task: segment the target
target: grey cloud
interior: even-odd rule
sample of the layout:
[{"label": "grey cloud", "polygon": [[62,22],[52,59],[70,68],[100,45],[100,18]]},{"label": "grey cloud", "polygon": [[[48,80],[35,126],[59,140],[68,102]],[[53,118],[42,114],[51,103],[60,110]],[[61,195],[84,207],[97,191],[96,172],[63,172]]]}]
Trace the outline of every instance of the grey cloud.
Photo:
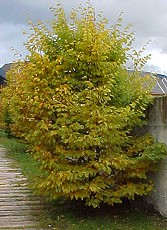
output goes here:
[{"label": "grey cloud", "polygon": [[26,24],[27,22],[26,14],[27,15],[29,15],[33,20],[46,19],[50,18],[49,8],[56,3],[55,2],[54,0],[49,1],[45,0],[33,0],[35,1],[29,0],[12,0],[8,1],[4,0],[1,0],[0,4],[0,24],[5,23],[22,24]]},{"label": "grey cloud", "polygon": [[26,25],[18,25],[3,23],[5,24],[0,24],[0,32],[1,30],[0,38],[0,42],[9,41],[15,40],[16,39],[21,36],[22,36],[22,32],[21,29],[26,27],[24,26]]},{"label": "grey cloud", "polygon": [[[167,54],[167,44],[166,40],[167,36],[167,1],[161,0],[139,0],[89,0],[95,8],[96,12],[103,11],[103,15],[109,19],[111,24],[115,23],[117,19],[119,14],[123,11],[123,25],[132,24],[135,32],[136,41],[134,43],[134,47],[140,48],[150,39],[152,39],[152,43],[148,47],[148,51],[152,52],[154,49],[166,54]],[[25,39],[21,32],[21,29],[27,28],[27,21],[26,14],[28,14],[33,21],[40,20],[44,21],[48,20],[53,17],[49,9],[51,6],[56,6],[56,0],[1,0],[0,11],[0,28],[1,32],[0,37],[0,47],[2,51],[1,54],[5,56],[13,57],[9,51],[9,47],[13,46],[19,49],[24,53],[22,43]],[[86,0],[61,0],[62,3],[66,12],[68,12],[74,7],[75,7],[81,3],[81,5],[86,5]]]}]

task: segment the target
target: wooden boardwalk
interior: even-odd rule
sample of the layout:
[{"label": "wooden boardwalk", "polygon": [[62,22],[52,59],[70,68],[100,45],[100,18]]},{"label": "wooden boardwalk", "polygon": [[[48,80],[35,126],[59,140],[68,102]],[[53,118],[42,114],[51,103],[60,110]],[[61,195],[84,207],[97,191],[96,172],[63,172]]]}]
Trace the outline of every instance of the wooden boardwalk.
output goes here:
[{"label": "wooden boardwalk", "polygon": [[[34,230],[41,230],[50,229],[42,218],[42,215],[46,219],[44,213],[48,207],[39,198],[32,194],[32,191],[28,187],[28,183],[26,178],[22,174],[19,168],[15,163],[14,165],[14,160],[8,158],[6,153],[4,149],[0,147],[0,230],[13,230],[13,229],[17,230],[21,229]],[[46,226],[42,225],[46,224]]]}]

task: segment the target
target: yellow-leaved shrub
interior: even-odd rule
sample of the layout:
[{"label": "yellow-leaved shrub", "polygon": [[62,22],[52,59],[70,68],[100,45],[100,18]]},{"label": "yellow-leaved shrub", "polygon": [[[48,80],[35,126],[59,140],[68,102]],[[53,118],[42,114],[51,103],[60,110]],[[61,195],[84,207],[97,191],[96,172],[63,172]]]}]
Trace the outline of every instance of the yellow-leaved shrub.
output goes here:
[{"label": "yellow-leaved shrub", "polygon": [[[54,17],[48,28],[41,22],[32,25],[31,32],[25,46],[29,52],[26,61],[17,62],[8,74],[8,86],[2,91],[3,103],[3,111],[8,111],[11,119],[10,126],[12,132],[24,138],[30,143],[32,152],[35,158],[41,162],[43,172],[41,178],[36,185],[38,192],[44,194],[53,199],[63,196],[72,199],[80,199],[85,200],[86,204],[96,207],[103,203],[112,204],[122,202],[123,198],[133,199],[137,195],[146,195],[153,189],[153,183],[147,179],[147,173],[153,170],[156,163],[166,155],[165,145],[156,142],[151,135],[139,136],[133,135],[133,131],[136,126],[140,127],[144,124],[145,111],[152,98],[149,93],[152,80],[140,76],[140,70],[147,61],[149,56],[141,57],[142,52],[132,51],[132,44],[134,37],[128,26],[122,31],[121,16],[115,26],[108,26],[106,19],[100,16],[96,17],[92,6],[88,4],[86,8],[72,11],[68,20],[60,3],[59,4],[52,10]],[[127,72],[126,63],[130,61],[134,62],[133,71]]]}]

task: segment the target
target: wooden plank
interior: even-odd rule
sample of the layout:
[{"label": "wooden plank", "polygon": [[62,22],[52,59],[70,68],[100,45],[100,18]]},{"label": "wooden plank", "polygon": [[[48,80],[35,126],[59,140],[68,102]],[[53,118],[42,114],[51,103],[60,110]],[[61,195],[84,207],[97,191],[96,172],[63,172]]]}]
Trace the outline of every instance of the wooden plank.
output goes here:
[{"label": "wooden plank", "polygon": [[[20,229],[35,230],[37,229],[42,230],[41,226],[41,221],[39,218],[40,214],[41,214],[48,209],[48,205],[44,204],[46,203],[38,197],[32,194],[31,188],[28,188],[28,181],[26,177],[22,175],[21,171],[17,165],[12,159],[8,159],[4,149],[2,150],[0,147],[0,230]],[[48,228],[44,227],[44,228],[45,230]]]}]

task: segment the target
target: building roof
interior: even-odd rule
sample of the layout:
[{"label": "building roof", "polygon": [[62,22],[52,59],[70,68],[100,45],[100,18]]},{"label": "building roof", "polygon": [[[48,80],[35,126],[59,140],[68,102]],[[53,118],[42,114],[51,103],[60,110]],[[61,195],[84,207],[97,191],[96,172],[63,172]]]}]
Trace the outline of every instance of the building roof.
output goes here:
[{"label": "building roof", "polygon": [[158,75],[157,73],[157,80],[156,85],[151,92],[151,94],[158,95],[163,95],[167,94],[167,76],[163,75]]},{"label": "building roof", "polygon": [[1,67],[0,70],[0,76],[4,78],[5,78],[5,73],[3,69]]},{"label": "building roof", "polygon": [[0,85],[6,85],[7,80],[6,79],[6,72],[10,69],[11,65],[11,63],[7,63],[9,64],[6,64],[0,68]]},{"label": "building roof", "polygon": [[0,76],[3,76],[1,77],[6,78],[6,74],[7,72],[11,67],[12,63],[10,63],[3,65],[0,69]]}]

